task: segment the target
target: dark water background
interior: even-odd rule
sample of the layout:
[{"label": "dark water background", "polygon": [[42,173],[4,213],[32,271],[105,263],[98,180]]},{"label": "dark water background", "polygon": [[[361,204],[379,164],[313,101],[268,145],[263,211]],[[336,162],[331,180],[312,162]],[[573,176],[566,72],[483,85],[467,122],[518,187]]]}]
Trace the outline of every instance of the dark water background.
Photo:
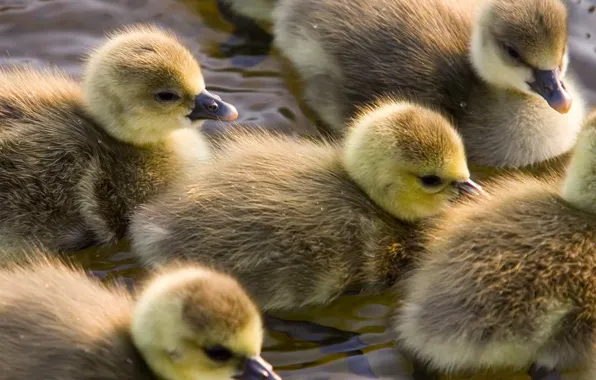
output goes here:
[{"label": "dark water background", "polygon": [[[138,22],[152,22],[172,29],[182,38],[201,62],[208,88],[236,106],[240,113],[239,124],[256,124],[300,134],[311,134],[315,131],[288,88],[295,88],[297,83],[289,83],[282,77],[280,64],[274,55],[224,55],[222,45],[230,42],[232,27],[221,19],[213,0],[122,0],[118,1],[96,0],[0,0],[0,65],[26,62],[38,65],[54,64],[76,77],[81,73],[80,58],[86,51],[100,43],[106,30]],[[388,297],[346,297],[325,309],[267,317],[268,332],[263,354],[286,379],[408,379],[409,366],[401,363],[393,352],[391,338],[384,329]],[[577,72],[586,90],[586,96],[593,106],[596,102],[596,0],[570,0],[570,43],[573,69]],[[89,250],[76,255],[76,259],[101,278],[122,280],[132,284],[142,273],[125,243],[107,249]],[[501,374],[483,377],[494,379],[527,379],[522,375]],[[207,131],[218,130],[226,126],[214,122],[204,125]]]}]

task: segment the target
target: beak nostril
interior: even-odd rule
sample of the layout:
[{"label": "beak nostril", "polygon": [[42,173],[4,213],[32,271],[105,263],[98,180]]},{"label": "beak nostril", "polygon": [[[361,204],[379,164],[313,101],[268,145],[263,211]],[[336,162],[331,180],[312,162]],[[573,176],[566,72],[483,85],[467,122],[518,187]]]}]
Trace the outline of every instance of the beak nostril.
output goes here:
[{"label": "beak nostril", "polygon": [[216,102],[211,102],[211,103],[207,105],[207,109],[212,112],[217,112],[219,108]]}]

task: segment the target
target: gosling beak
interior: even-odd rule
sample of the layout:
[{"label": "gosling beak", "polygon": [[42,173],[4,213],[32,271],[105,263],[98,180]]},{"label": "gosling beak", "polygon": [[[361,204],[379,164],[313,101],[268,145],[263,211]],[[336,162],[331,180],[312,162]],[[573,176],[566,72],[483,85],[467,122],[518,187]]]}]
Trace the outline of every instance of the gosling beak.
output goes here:
[{"label": "gosling beak", "polygon": [[570,95],[567,91],[564,84],[560,79],[560,72],[559,68],[552,70],[533,70],[534,78],[534,82],[528,83],[531,89],[544,98],[548,103],[550,107],[562,114],[568,113],[572,105],[572,99]]},{"label": "gosling beak", "polygon": [[487,196],[488,194],[484,191],[480,185],[471,180],[465,180],[467,181],[460,182],[456,182],[455,184],[455,188],[461,193],[474,195],[478,195]]},{"label": "gosling beak", "polygon": [[209,119],[227,121],[232,121],[237,119],[238,113],[235,107],[229,103],[223,102],[219,96],[210,93],[206,90],[203,90],[200,94],[195,97],[195,103],[194,108],[191,113],[187,116],[191,121]]},{"label": "gosling beak", "polygon": [[250,358],[245,359],[243,368],[241,373],[233,377],[233,379],[240,380],[282,380],[273,370],[271,365],[259,356],[256,357]]}]

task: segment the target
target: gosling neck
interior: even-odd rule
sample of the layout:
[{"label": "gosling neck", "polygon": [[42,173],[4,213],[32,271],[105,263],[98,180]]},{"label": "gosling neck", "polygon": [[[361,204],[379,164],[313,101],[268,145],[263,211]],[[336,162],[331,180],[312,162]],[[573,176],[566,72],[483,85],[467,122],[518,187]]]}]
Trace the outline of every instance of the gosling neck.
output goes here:
[{"label": "gosling neck", "polygon": [[343,153],[342,160],[343,167],[352,181],[378,206],[398,219],[409,220],[408,215],[403,215],[395,211],[398,210],[403,211],[403,208],[399,208],[387,195],[386,190],[380,183],[380,179],[390,176],[392,174],[381,171],[375,164],[370,164],[369,161],[377,157],[365,157],[361,151],[362,147],[358,145],[358,141],[348,139],[348,143]]},{"label": "gosling neck", "polygon": [[570,164],[567,169],[567,173],[563,184],[562,193],[562,197],[568,202],[579,209],[596,214],[596,128],[587,128],[580,133]]},{"label": "gosling neck", "polygon": [[486,0],[479,8],[474,15],[474,20],[472,26],[469,49],[469,59],[474,72],[487,83],[494,85],[490,79],[491,77],[491,71],[496,69],[494,66],[497,61],[493,51],[486,46],[485,31],[484,24],[485,26],[488,16],[490,1]]},{"label": "gosling neck", "polygon": [[106,117],[102,120],[95,116],[98,120],[105,131],[113,137],[121,141],[140,147],[145,147],[161,145],[165,145],[171,138],[174,132],[189,129],[196,126],[198,129],[202,123],[196,122],[192,125],[188,119],[181,117],[182,120],[165,120],[150,116],[134,115],[136,116],[116,118]]}]

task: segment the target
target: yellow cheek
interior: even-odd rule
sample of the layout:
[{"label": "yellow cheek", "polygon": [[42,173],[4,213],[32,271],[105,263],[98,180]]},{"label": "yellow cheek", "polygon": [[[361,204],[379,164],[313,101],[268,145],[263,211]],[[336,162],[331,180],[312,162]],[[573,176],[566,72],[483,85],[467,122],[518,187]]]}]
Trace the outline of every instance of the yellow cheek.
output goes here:
[{"label": "yellow cheek", "polygon": [[195,380],[199,379],[212,380],[228,380],[236,372],[231,366],[215,367],[211,363],[207,364],[202,358],[193,357],[189,356],[189,358],[180,363],[173,363],[175,375],[176,373],[176,378],[171,380]]},{"label": "yellow cheek", "polygon": [[404,194],[399,201],[400,206],[406,219],[413,220],[429,217],[438,214],[448,203],[449,197],[446,193],[442,192],[434,194],[424,192],[421,188],[417,191]]}]

